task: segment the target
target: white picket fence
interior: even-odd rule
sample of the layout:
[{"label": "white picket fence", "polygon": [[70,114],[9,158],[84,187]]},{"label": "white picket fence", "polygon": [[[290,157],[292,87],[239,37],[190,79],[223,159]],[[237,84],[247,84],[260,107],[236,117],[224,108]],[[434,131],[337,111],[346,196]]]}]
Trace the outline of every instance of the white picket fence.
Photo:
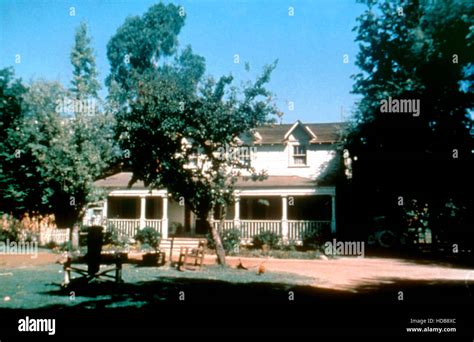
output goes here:
[{"label": "white picket fence", "polygon": [[68,228],[63,229],[57,228],[47,228],[41,230],[38,237],[39,239],[39,245],[43,245],[43,246],[49,243],[53,242],[58,245],[62,244],[69,241],[70,237],[70,229]]}]

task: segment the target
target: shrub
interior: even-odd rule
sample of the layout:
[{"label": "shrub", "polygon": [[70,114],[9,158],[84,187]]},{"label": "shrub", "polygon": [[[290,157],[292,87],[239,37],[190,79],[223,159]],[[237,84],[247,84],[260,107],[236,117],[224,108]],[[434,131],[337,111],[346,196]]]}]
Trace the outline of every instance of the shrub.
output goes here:
[{"label": "shrub", "polygon": [[[226,253],[230,253],[235,251],[240,245],[241,234],[240,229],[236,228],[231,228],[233,229],[228,229],[224,230],[221,234],[221,238],[224,249]],[[215,243],[211,233],[209,232],[206,237],[208,242],[207,246],[212,249],[216,248],[215,247]]]},{"label": "shrub", "polygon": [[262,248],[263,245],[267,245],[270,249],[274,249],[279,246],[281,239],[281,237],[275,233],[270,231],[264,231],[253,237],[253,241],[252,242],[254,247],[257,248]]},{"label": "shrub", "polygon": [[54,249],[59,246],[58,245],[57,243],[53,241],[48,241],[50,242],[46,243],[45,247],[49,249]]},{"label": "shrub", "polygon": [[13,241],[17,242],[21,240],[21,227],[20,223],[16,220],[11,220],[13,221],[9,222],[8,227],[7,229],[1,229],[0,227],[0,241],[4,241],[5,243],[8,239],[11,243]]},{"label": "shrub", "polygon": [[307,249],[311,249],[315,250],[319,249],[328,241],[330,237],[329,228],[323,227],[324,228],[309,229],[305,230],[302,238],[303,242],[303,247]]},{"label": "shrub", "polygon": [[153,228],[151,227],[145,227],[137,232],[135,239],[143,245],[141,246],[147,245],[151,247],[156,251],[158,248],[161,240],[161,236],[160,233]]}]

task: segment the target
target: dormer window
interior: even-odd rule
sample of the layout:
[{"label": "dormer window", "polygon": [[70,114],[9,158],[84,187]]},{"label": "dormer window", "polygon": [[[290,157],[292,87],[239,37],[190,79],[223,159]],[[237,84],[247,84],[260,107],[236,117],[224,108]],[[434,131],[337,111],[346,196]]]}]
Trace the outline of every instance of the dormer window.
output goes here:
[{"label": "dormer window", "polygon": [[293,148],[293,157],[292,155],[293,161],[293,165],[298,166],[305,166],[307,163],[307,153],[306,146],[304,145],[294,145]]}]

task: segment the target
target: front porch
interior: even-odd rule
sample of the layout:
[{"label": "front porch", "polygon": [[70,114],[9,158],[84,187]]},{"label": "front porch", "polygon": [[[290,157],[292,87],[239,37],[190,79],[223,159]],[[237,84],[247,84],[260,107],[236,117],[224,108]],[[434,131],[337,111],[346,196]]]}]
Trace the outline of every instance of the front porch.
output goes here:
[{"label": "front porch", "polygon": [[[301,243],[305,231],[316,229],[329,229],[333,235],[336,231],[335,210],[335,191],[333,187],[313,189],[284,189],[246,190],[236,191],[234,203],[227,208],[227,212],[222,229],[226,230],[236,228],[241,230],[242,243],[250,243],[254,236],[264,231],[271,231],[280,236],[283,242]],[[186,207],[184,200],[177,202],[169,198],[169,194],[164,190],[155,191],[141,190],[117,190],[111,192],[104,206],[104,212],[106,216],[106,226],[108,230],[115,230],[121,235],[133,237],[139,229],[146,227],[152,227],[160,233],[163,239],[176,236],[203,236],[206,232],[200,229],[200,225],[195,214]],[[214,215],[211,220],[212,224],[219,226],[218,216]]]}]

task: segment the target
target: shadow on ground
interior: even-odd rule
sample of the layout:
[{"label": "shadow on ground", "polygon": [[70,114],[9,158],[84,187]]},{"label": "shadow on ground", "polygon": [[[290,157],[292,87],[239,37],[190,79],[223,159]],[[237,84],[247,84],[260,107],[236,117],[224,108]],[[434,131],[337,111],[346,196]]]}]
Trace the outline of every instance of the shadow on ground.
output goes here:
[{"label": "shadow on ground", "polygon": [[[225,334],[240,335],[277,333],[293,335],[303,334],[318,335],[383,335],[387,334],[404,335],[410,319],[415,317],[436,318],[457,318],[458,334],[472,333],[471,323],[468,317],[460,313],[459,307],[472,308],[474,291],[474,282],[468,283],[460,281],[415,281],[392,278],[379,279],[379,283],[370,283],[360,286],[353,292],[275,283],[233,283],[219,280],[160,277],[155,280],[133,283],[116,284],[111,282],[105,282],[54,290],[42,294],[69,298],[74,290],[74,296],[81,296],[84,300],[77,304],[48,306],[36,309],[0,309],[6,335],[15,335],[18,319],[26,317],[57,318],[57,335],[169,335],[194,335]],[[404,300],[399,300],[401,292]]]}]

